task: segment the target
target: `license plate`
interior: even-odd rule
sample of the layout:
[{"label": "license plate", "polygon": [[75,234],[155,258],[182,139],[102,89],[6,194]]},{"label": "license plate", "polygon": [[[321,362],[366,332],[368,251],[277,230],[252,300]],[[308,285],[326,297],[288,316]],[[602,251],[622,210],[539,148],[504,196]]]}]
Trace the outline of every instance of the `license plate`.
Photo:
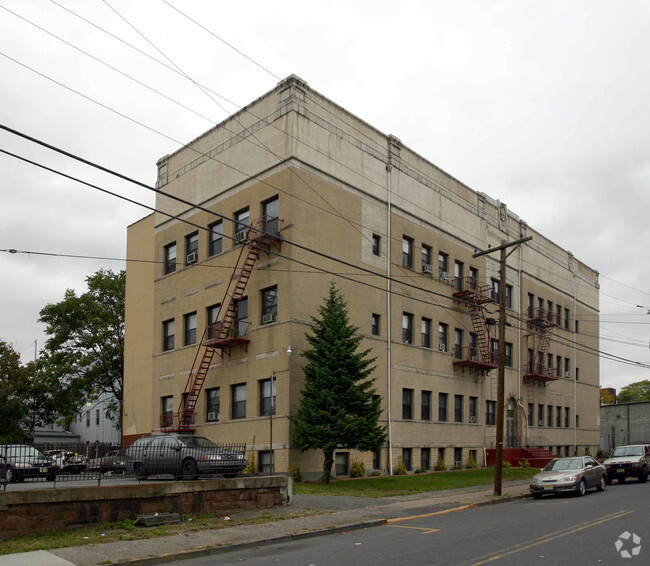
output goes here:
[{"label": "license plate", "polygon": [[546,490],[553,490],[553,486],[551,485],[545,485],[544,488]]},{"label": "license plate", "polygon": [[619,473],[625,473],[625,469],[624,468],[620,468],[616,471]]},{"label": "license plate", "polygon": [[39,468],[39,471],[42,473],[47,473],[47,467],[43,467]]}]

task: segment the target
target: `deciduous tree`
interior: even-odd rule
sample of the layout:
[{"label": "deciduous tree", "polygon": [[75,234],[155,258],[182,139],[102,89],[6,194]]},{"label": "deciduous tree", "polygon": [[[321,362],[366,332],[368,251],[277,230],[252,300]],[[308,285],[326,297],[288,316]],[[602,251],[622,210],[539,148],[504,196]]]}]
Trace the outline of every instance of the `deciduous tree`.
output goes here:
[{"label": "deciduous tree", "polygon": [[622,388],[617,397],[617,402],[621,403],[643,401],[650,401],[650,380],[643,380],[643,381],[632,383]]}]

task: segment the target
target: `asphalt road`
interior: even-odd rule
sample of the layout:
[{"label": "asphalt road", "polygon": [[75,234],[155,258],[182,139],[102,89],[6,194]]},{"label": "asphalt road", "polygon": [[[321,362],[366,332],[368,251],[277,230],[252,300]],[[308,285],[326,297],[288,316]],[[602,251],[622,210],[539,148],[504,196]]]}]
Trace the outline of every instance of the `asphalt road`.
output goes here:
[{"label": "asphalt road", "polygon": [[[593,565],[626,564],[631,566],[650,563],[650,516],[647,512],[647,505],[650,500],[650,485],[630,482],[623,485],[611,485],[602,493],[591,491],[583,498],[571,496],[549,497],[540,500],[526,499],[498,505],[478,507],[461,511],[424,513],[417,518],[394,518],[386,526],[341,534],[325,536],[208,557],[172,562],[179,566],[236,565],[268,565],[272,564],[312,566],[424,564],[479,566],[484,564],[515,565]],[[621,553],[630,553],[630,558],[624,558]]]}]

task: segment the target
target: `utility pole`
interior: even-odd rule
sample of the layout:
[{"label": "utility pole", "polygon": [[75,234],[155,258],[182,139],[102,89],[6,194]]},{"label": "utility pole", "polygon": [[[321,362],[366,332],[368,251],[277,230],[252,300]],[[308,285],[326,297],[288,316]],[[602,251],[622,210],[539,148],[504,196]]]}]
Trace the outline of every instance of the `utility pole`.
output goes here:
[{"label": "utility pole", "polygon": [[500,251],[499,313],[497,388],[496,423],[496,451],[495,462],[494,495],[502,496],[502,474],[503,452],[505,393],[505,339],[506,317],[506,261],[508,256],[515,251],[514,249],[506,255],[507,248],[520,245],[531,240],[532,236],[510,242],[503,241],[500,246],[475,253],[474,258],[494,252]]}]

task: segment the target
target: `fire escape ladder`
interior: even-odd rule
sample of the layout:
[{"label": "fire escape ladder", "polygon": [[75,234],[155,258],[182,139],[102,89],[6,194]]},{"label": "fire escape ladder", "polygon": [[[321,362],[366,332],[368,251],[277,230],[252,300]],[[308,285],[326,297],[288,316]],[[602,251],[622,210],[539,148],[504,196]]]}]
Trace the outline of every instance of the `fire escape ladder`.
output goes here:
[{"label": "fire escape ladder", "polygon": [[478,351],[480,352],[481,360],[485,362],[491,362],[490,355],[488,333],[485,322],[481,305],[473,304],[468,304],[469,311],[477,340]]},{"label": "fire escape ladder", "polygon": [[[187,382],[185,392],[181,400],[181,404],[178,416],[178,428],[181,430],[189,430],[198,398],[215,354],[215,348],[211,347],[203,347],[200,362],[195,372],[193,367]],[[198,350],[194,364],[196,366],[196,358],[198,358]]]}]

